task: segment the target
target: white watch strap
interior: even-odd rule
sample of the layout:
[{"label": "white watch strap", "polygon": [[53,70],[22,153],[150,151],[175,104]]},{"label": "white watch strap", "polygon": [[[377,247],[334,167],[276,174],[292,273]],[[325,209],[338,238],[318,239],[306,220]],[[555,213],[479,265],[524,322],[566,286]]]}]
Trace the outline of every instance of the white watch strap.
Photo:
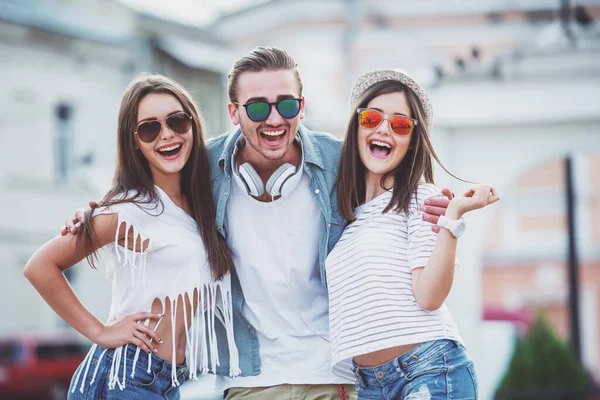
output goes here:
[{"label": "white watch strap", "polygon": [[437,225],[450,231],[454,237],[459,238],[464,232],[464,220],[461,218],[457,220],[452,220],[443,215],[439,217]]},{"label": "white watch strap", "polygon": [[444,215],[441,215],[438,219],[437,225],[443,228],[449,229],[449,231],[452,227],[452,222],[455,222]]}]

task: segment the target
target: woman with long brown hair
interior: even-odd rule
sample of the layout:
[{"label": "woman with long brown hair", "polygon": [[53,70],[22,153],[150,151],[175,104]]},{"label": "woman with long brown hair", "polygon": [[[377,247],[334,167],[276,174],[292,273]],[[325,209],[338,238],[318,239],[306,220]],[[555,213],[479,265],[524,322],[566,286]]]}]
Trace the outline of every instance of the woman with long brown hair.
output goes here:
[{"label": "woman with long brown hair", "polygon": [[350,223],[326,260],[326,267],[329,296],[332,371],[342,374],[348,370],[343,366],[352,363],[359,399],[477,399],[477,382],[473,364],[467,355],[458,331],[444,302],[451,288],[454,276],[457,239],[464,231],[463,213],[482,208],[498,200],[497,190],[487,185],[475,185],[463,195],[452,199],[438,225],[442,227],[438,237],[429,224],[423,220],[422,212],[427,210],[427,198],[443,194],[433,183],[433,161],[439,161],[430,141],[430,135],[433,113],[429,97],[419,84],[406,74],[397,70],[379,70],[362,75],[354,85],[351,96],[352,114],[349,120],[338,173],[337,196],[339,213]]},{"label": "woman with long brown hair", "polygon": [[[55,312],[70,325],[94,343],[85,359],[74,374],[68,398],[179,399],[178,386],[187,378],[195,379],[198,370],[205,373],[217,366],[217,339],[214,329],[214,317],[221,319],[226,327],[232,377],[239,373],[232,321],[230,272],[233,267],[231,256],[222,237],[216,231],[210,183],[210,171],[203,136],[205,129],[201,115],[190,94],[175,81],[160,75],[142,75],[131,82],[123,97],[118,118],[117,164],[112,187],[98,205],[90,210],[85,223],[75,235],[58,236],[47,243],[32,256],[25,268],[25,275]],[[69,285],[62,272],[86,258],[93,267],[99,249],[106,250],[106,256],[113,264],[106,270],[112,285],[112,302],[107,323],[103,323],[85,308]]]}]

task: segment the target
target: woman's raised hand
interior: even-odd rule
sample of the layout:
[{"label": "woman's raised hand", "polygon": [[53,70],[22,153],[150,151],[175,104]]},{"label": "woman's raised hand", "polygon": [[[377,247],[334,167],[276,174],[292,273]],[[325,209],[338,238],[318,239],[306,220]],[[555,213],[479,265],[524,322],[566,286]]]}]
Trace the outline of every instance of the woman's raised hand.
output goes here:
[{"label": "woman's raised hand", "polygon": [[147,312],[139,312],[114,321],[104,326],[97,337],[92,340],[102,347],[110,349],[120,347],[127,344],[133,344],[149,354],[152,351],[156,352],[156,348],[151,344],[151,339],[159,343],[163,342],[154,331],[143,324],[142,321],[149,319],[160,319],[164,315]]},{"label": "woman's raised hand", "polygon": [[[458,214],[457,218],[470,211],[480,209],[494,203],[500,199],[496,188],[490,185],[481,184],[472,187],[463,194],[463,196],[458,196],[451,200],[448,206],[448,211],[453,211]],[[448,216],[451,213],[447,213]]]}]

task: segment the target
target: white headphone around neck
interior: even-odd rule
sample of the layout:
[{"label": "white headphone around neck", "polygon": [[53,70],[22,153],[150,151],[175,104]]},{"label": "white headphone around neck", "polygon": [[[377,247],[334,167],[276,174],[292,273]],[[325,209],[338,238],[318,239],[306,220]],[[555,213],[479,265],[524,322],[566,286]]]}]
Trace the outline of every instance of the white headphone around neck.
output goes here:
[{"label": "white headphone around neck", "polygon": [[290,190],[286,190],[287,188],[285,184],[296,172],[296,167],[290,163],[286,163],[280,166],[271,176],[268,180],[265,187],[260,177],[253,167],[247,162],[240,165],[238,169],[239,175],[249,194],[255,197],[258,197],[264,194],[265,192],[272,196],[286,195],[295,185],[288,185]]}]

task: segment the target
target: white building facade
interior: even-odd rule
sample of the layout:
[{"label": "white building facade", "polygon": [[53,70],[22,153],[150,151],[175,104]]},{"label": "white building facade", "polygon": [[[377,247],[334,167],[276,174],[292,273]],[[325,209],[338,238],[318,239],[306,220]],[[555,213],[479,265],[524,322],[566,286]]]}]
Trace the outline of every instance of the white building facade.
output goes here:
[{"label": "white building facade", "polygon": [[[46,241],[58,234],[65,220],[90,200],[100,199],[109,187],[116,160],[116,136],[117,116],[122,94],[133,77],[142,72],[158,72],[177,80],[190,91],[201,108],[210,130],[207,136],[214,136],[227,129],[225,75],[231,61],[219,40],[203,30],[166,21],[136,11],[116,0],[52,1],[24,2],[13,0],[1,0],[0,5],[0,91],[0,146],[6,150],[0,170],[0,207],[3,211],[0,221],[0,266],[3,272],[0,287],[2,303],[11,305],[0,309],[0,336],[40,330],[47,331],[64,324],[48,307],[23,276],[22,270],[30,255]],[[69,280],[86,305],[102,319],[108,315],[110,292],[102,271],[94,271],[84,262],[68,273]]]}]

